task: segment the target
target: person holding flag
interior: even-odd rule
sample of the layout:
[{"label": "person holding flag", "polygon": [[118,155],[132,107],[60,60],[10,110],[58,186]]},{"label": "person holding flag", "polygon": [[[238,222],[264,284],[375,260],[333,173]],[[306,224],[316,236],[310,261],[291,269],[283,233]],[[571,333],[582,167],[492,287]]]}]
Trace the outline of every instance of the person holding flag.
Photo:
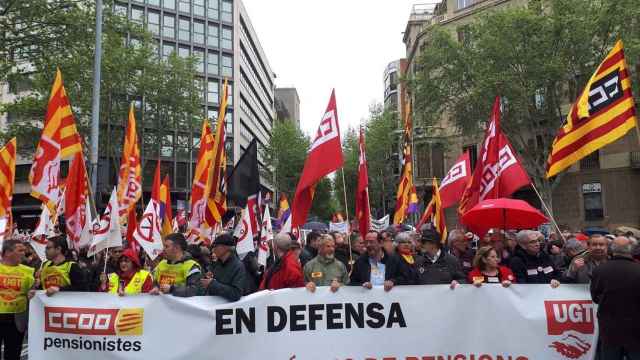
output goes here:
[{"label": "person holding flag", "polygon": [[77,263],[67,259],[68,247],[67,238],[63,235],[59,235],[48,239],[46,247],[46,255],[47,261],[43,263],[39,273],[39,283],[37,286],[44,290],[47,296],[51,296],[60,291],[85,291],[87,287],[84,274]]},{"label": "person holding flag", "polygon": [[131,248],[127,248],[122,253],[118,260],[118,270],[109,274],[107,279],[103,277],[99,291],[106,292],[120,296],[144,293],[149,293],[153,288],[153,280],[151,274],[142,268],[138,254]]},{"label": "person holding flag", "polygon": [[153,295],[166,294],[170,294],[181,297],[188,297],[197,295],[199,291],[200,280],[202,277],[202,272],[200,266],[191,256],[186,250],[188,245],[186,239],[182,233],[173,233],[166,236],[163,240],[163,251],[165,258],[156,267],[153,274],[154,283],[154,287],[149,293]]}]

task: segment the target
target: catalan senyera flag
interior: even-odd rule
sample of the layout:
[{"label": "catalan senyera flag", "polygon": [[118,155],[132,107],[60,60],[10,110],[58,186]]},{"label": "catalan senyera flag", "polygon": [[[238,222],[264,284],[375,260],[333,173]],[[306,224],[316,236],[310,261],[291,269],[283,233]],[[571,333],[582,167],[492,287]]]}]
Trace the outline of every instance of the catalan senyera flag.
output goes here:
[{"label": "catalan senyera flag", "polygon": [[625,59],[622,41],[618,41],[591,77],[580,96],[570,109],[566,122],[558,132],[554,141],[547,163],[547,178],[552,177],[593,152],[615,141],[625,135],[628,131],[637,126],[636,110],[632,94],[631,83],[631,77]]},{"label": "catalan senyera flag", "polygon": [[160,186],[159,193],[160,212],[161,216],[162,226],[162,236],[165,236],[173,232],[172,225],[172,220],[173,220],[171,203],[170,186],[168,175],[165,176]]},{"label": "catalan senyera flag", "polygon": [[140,153],[137,136],[136,123],[133,104],[131,104],[129,112],[128,123],[126,129],[119,175],[117,191],[121,221],[127,218],[127,213],[135,208],[136,202],[142,197],[142,186]]},{"label": "catalan senyera flag", "polygon": [[42,201],[50,210],[52,218],[56,218],[56,210],[59,199],[59,180],[60,160],[69,158],[82,151],[80,137],[77,130],[71,107],[64,88],[61,71],[57,69],[49,100],[48,106],[41,137],[37,147],[29,176],[29,181],[32,188],[31,195]]},{"label": "catalan senyera flag", "polygon": [[432,223],[436,231],[440,236],[440,240],[442,244],[446,243],[448,234],[446,226],[446,221],[444,213],[444,209],[441,198],[437,180],[434,177],[432,187],[432,198],[416,227],[420,231],[421,226],[428,222]]},{"label": "catalan senyera flag", "polygon": [[11,229],[11,219],[12,197],[15,179],[16,153],[17,142],[16,138],[12,138],[0,151],[0,218],[7,217],[7,229]]},{"label": "catalan senyera flag", "polygon": [[225,79],[216,130],[213,146],[213,157],[211,171],[211,188],[208,199],[205,215],[205,223],[210,228],[222,223],[222,216],[226,213],[227,207],[226,199],[227,197],[225,173],[226,167],[225,138],[225,118],[228,101],[228,81]]},{"label": "catalan senyera flag", "polygon": [[412,132],[411,109],[410,103],[408,103],[405,115],[404,126],[403,164],[402,175],[400,179],[396,196],[396,205],[394,215],[394,224],[400,224],[404,222],[408,214],[416,211],[418,200],[416,190],[413,181],[413,169],[411,144]]},{"label": "catalan senyera flag", "polygon": [[189,225],[189,229],[200,229],[205,219],[205,211],[211,188],[211,178],[212,173],[211,169],[214,151],[214,138],[212,134],[208,119],[205,119],[202,126],[202,130],[200,140],[200,146],[195,170],[191,193],[191,215]]}]

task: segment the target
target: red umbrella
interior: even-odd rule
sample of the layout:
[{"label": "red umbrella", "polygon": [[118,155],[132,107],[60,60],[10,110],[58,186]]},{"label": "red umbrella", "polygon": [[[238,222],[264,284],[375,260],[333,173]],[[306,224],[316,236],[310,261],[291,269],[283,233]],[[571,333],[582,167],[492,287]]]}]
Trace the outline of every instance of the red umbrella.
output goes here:
[{"label": "red umbrella", "polygon": [[507,229],[527,229],[534,228],[548,221],[547,217],[526,202],[521,200],[503,198],[486,200],[479,203],[462,216],[462,223],[482,237],[490,228]]}]

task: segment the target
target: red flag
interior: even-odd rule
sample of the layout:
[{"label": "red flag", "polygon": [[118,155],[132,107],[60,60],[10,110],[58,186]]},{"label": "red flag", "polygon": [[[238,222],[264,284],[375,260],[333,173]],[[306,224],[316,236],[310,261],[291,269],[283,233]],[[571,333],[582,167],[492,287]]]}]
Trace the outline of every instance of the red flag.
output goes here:
[{"label": "red flag", "polygon": [[81,152],[76,152],[72,160],[68,175],[65,182],[66,189],[64,199],[64,213],[66,221],[66,233],[74,248],[79,250],[80,246],[80,239],[82,231],[85,227],[87,219],[86,206],[88,190],[87,175],[83,158]]},{"label": "red flag", "polygon": [[355,209],[357,218],[359,223],[359,230],[361,235],[364,236],[369,230],[371,221],[368,188],[368,169],[366,157],[364,137],[363,128],[360,129],[359,144],[359,155],[358,178],[358,184],[357,188]]},{"label": "red flag", "polygon": [[467,185],[471,175],[470,156],[468,150],[459,157],[443,179],[440,188],[440,195],[442,202],[442,207],[447,208],[458,202],[461,198]]},{"label": "red flag", "polygon": [[[160,174],[160,160],[158,160],[154,176],[152,187],[151,199],[155,200],[157,204],[160,204],[160,189],[161,185]],[[162,213],[161,216],[163,215]]]},{"label": "red flag", "polygon": [[135,230],[137,227],[137,218],[135,209],[132,209],[132,211],[129,211],[128,214],[127,228],[126,239],[128,243],[128,248],[133,249],[137,255],[140,253],[140,246],[134,237]]},{"label": "red flag", "polygon": [[258,198],[258,194],[255,194],[248,197],[246,206],[251,226],[252,234],[258,235],[260,228],[259,229],[260,223],[260,208],[258,205],[259,200]]},{"label": "red flag", "polygon": [[472,177],[460,201],[459,213],[463,214],[482,200],[508,197],[520,188],[532,183],[525,170],[518,159],[514,150],[505,135],[500,130],[500,98],[496,97],[490,122],[487,127],[479,158]]},{"label": "red flag", "polygon": [[315,190],[315,185],[325,176],[343,166],[344,161],[342,151],[340,138],[338,118],[335,96],[335,90],[333,90],[326,110],[310,148],[301,177],[297,185],[292,205],[292,228],[296,228],[304,224],[311,206]]}]

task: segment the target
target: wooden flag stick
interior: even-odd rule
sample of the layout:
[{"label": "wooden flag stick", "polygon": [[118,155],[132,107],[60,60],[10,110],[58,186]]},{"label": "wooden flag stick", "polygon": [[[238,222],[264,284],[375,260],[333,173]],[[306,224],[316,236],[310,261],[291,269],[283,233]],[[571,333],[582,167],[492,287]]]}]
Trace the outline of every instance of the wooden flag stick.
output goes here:
[{"label": "wooden flag stick", "polygon": [[350,225],[348,211],[348,207],[346,190],[346,186],[344,172],[344,167],[342,167],[341,170],[342,177],[343,183],[343,187],[345,211],[345,216],[347,223],[347,239],[349,250],[349,263],[352,267],[353,266],[353,262],[352,249],[350,235],[349,227]]},{"label": "wooden flag stick", "polygon": [[567,241],[566,240],[559,227],[550,210],[543,199],[542,199],[541,195],[532,181],[531,185],[534,190],[534,191],[540,200],[543,207],[549,216],[550,219],[555,228],[560,236],[563,240],[563,241]]}]

